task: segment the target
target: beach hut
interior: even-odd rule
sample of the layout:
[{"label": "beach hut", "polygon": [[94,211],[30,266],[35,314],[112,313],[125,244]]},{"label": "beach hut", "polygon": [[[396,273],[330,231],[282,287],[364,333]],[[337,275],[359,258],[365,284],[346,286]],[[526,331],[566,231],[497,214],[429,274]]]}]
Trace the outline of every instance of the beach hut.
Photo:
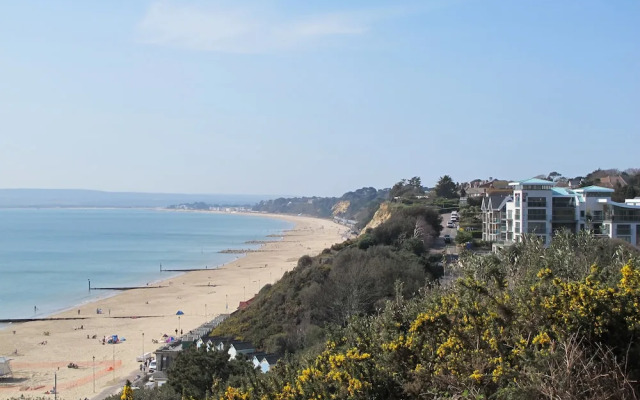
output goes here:
[{"label": "beach hut", "polygon": [[0,378],[5,377],[11,377],[12,375],[10,364],[11,359],[4,357],[0,357]]}]

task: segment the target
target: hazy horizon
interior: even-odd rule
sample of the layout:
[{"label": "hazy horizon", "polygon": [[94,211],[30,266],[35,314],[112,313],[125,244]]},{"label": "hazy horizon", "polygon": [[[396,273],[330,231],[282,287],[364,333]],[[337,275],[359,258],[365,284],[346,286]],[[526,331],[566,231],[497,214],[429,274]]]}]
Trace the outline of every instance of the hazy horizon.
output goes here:
[{"label": "hazy horizon", "polygon": [[0,15],[0,94],[0,187],[57,189],[76,188],[113,192],[160,193],[216,193],[336,196],[361,187],[388,188],[400,179],[418,176],[430,187],[445,173],[458,182],[491,176],[519,180],[555,170],[566,176],[582,175],[598,168],[627,168],[638,162],[634,144],[640,132],[640,46],[640,2],[587,0],[579,2],[440,0],[365,1],[308,3],[285,0],[262,2],[147,0],[132,2],[6,2]]}]

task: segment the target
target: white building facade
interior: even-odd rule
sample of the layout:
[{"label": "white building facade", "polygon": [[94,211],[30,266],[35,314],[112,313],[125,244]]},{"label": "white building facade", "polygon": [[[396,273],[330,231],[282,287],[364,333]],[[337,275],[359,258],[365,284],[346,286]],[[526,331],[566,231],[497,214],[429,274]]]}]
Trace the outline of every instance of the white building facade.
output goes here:
[{"label": "white building facade", "polygon": [[522,240],[522,235],[537,235],[547,246],[557,231],[566,230],[575,233],[580,230],[589,230],[596,234],[624,240],[640,248],[640,199],[626,200],[624,204],[611,201],[613,189],[595,186],[573,189],[556,187],[554,182],[538,179],[530,179],[510,183],[513,193],[498,204],[497,199],[483,198],[482,212],[483,216],[483,240],[495,241],[494,248],[512,244]]}]

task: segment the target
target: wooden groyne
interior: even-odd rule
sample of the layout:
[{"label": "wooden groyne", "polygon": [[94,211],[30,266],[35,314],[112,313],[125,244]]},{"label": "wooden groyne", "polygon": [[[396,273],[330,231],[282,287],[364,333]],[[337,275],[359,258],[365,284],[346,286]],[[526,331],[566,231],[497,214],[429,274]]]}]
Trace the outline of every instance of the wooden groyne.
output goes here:
[{"label": "wooden groyne", "polygon": [[84,320],[89,318],[87,317],[44,317],[42,318],[22,318],[4,319],[0,319],[0,323],[21,323],[25,322],[44,321],[55,321],[78,320]]},{"label": "wooden groyne", "polygon": [[222,250],[217,253],[224,254],[238,254],[253,253],[262,252],[266,252],[269,250],[251,249],[225,249],[227,250]]},{"label": "wooden groyne", "polygon": [[167,286],[134,286],[132,287],[91,287],[90,290],[111,290],[122,291],[140,289],[154,289],[163,288]]}]

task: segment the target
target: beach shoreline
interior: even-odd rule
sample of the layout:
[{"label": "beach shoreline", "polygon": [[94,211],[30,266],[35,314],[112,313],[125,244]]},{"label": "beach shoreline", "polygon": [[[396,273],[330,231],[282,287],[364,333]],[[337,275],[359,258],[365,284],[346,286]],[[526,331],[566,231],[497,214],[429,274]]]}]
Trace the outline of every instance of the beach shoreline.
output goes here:
[{"label": "beach shoreline", "polygon": [[[51,315],[56,318],[87,318],[83,319],[36,321],[13,324],[0,331],[0,355],[11,358],[14,378],[7,383],[0,384],[0,399],[21,396],[41,396],[53,387],[54,375],[58,379],[59,399],[92,398],[110,388],[115,390],[126,377],[134,374],[140,364],[134,360],[144,352],[152,352],[161,345],[162,334],[171,335],[189,331],[220,314],[229,313],[236,309],[239,303],[250,298],[266,284],[273,283],[286,272],[294,268],[299,258],[305,254],[314,255],[335,243],[343,240],[349,229],[332,221],[309,217],[245,212],[233,212],[237,214],[283,219],[294,223],[293,228],[282,233],[282,240],[266,240],[259,246],[260,252],[251,252],[217,268],[179,273],[156,283],[163,288],[127,290],[91,301]],[[127,338],[124,342],[114,345],[102,345],[102,338],[114,334]],[[77,369],[66,368],[72,362],[78,365]],[[185,315],[175,316],[178,310],[183,311]],[[103,309],[101,314],[96,313],[97,309]],[[96,389],[94,393],[94,372]]]}]

